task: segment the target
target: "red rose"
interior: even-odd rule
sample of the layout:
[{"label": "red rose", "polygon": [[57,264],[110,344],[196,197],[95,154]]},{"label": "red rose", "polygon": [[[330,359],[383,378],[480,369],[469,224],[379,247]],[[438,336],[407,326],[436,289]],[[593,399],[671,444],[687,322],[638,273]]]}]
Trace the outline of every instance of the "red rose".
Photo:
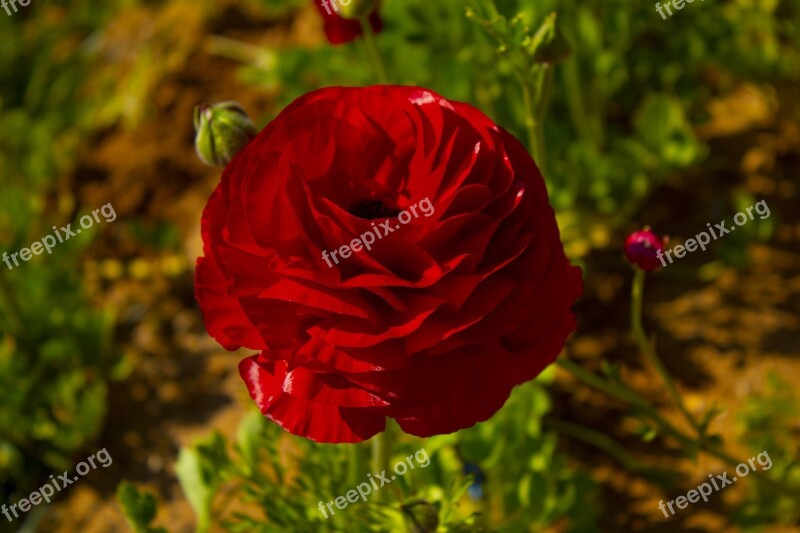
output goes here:
[{"label": "red rose", "polygon": [[[334,45],[349,42],[361,36],[363,32],[360,21],[355,19],[343,18],[338,12],[337,1],[327,0],[324,5],[321,0],[312,0],[323,19],[324,31],[329,42]],[[377,33],[381,31],[383,27],[383,23],[377,12],[378,3],[376,3],[376,8],[369,16],[369,22],[373,31]]]},{"label": "red rose", "polygon": [[[331,87],[311,92],[293,102],[229,163],[204,212],[202,224],[205,257],[197,260],[196,293],[209,333],[228,350],[244,347],[261,352],[240,362],[240,373],[262,413],[292,433],[322,442],[358,442],[384,430],[386,416],[394,418],[407,433],[422,436],[453,432],[489,418],[504,404],[514,386],[532,379],[556,359],[575,323],[570,307],[582,290],[580,269],[568,265],[543,180],[525,147],[475,108],[417,87],[377,86],[362,88]],[[329,267],[322,253],[336,250],[380,226],[394,229],[365,248]],[[428,199],[435,212],[398,223],[397,213]]]}]

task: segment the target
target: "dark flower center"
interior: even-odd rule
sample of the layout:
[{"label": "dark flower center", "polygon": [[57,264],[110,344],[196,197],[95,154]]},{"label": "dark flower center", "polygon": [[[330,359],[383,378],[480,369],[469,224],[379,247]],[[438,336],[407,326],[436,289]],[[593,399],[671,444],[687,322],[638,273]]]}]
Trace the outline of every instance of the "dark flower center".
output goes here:
[{"label": "dark flower center", "polygon": [[400,212],[400,210],[390,208],[380,201],[376,200],[364,199],[353,204],[349,207],[348,212],[353,215],[363,219],[370,220],[380,218],[385,218],[396,217]]}]

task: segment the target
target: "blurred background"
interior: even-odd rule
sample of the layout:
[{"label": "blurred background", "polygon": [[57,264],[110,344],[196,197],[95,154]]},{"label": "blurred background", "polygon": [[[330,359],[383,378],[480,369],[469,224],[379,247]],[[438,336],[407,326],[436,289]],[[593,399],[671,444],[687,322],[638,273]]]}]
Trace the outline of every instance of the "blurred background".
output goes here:
[{"label": "blurred background", "polygon": [[[0,11],[0,249],[12,253],[110,202],[118,215],[10,271],[0,262],[0,496],[9,505],[103,447],[114,459],[12,524],[0,516],[0,531],[194,531],[197,523],[211,531],[428,531],[561,531],[800,531],[800,135],[800,0],[739,0],[694,2],[664,21],[651,4],[617,0],[386,0],[377,8],[385,27],[373,37],[392,83],[426,86],[451,99],[470,102],[537,150],[569,258],[583,267],[586,291],[576,308],[579,326],[561,355],[590,372],[629,384],[679,428],[686,425],[629,335],[631,271],[621,252],[625,236],[647,224],[676,244],[764,199],[772,214],[647,277],[643,323],[692,414],[716,409],[708,433],[742,461],[766,450],[774,465],[666,519],[657,502],[671,500],[730,467],[714,457],[678,445],[630,409],[553,366],[536,381],[519,387],[496,417],[465,431],[428,439],[400,438],[396,454],[425,448],[434,460],[430,468],[406,476],[394,495],[403,506],[366,505],[322,520],[316,504],[351,489],[368,471],[354,445],[317,445],[286,434],[256,413],[236,370],[243,353],[226,353],[206,334],[193,294],[193,264],[200,253],[199,216],[221,172],[203,165],[194,154],[192,112],[195,105],[236,99],[261,128],[295,97],[322,86],[378,84],[362,39],[334,47],[324,37],[322,16],[311,0],[107,0],[103,2],[34,0],[17,13]],[[528,123],[530,79],[542,80],[536,113],[545,120],[536,140]],[[561,47],[548,48],[546,57],[529,53],[541,27],[557,32]],[[795,492],[777,494],[758,477],[772,479]]]}]

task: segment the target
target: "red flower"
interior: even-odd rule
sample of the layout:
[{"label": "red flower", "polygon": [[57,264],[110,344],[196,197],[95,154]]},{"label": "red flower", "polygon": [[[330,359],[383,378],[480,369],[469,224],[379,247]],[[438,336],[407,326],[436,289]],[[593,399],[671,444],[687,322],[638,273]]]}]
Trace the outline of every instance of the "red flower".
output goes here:
[{"label": "red flower", "polygon": [[627,260],[644,271],[651,271],[663,265],[659,258],[664,247],[664,241],[647,227],[641,230],[634,232],[628,236],[626,240],[624,250]]},{"label": "red flower", "polygon": [[[420,436],[453,432],[489,418],[505,403],[513,387],[533,378],[556,359],[575,323],[570,307],[582,290],[580,269],[568,265],[542,177],[522,144],[476,109],[417,87],[378,86],[363,88],[332,87],[311,92],[293,102],[229,163],[203,214],[202,227],[205,257],[197,260],[196,293],[209,333],[228,350],[244,347],[261,352],[240,362],[239,371],[261,412],[290,432],[323,442],[358,442],[384,430],[386,416],[396,419],[405,432]],[[322,253],[336,250],[379,226],[392,231],[329,268]],[[432,208],[398,225],[397,213],[427,200]]]},{"label": "red flower", "polygon": [[[355,19],[349,19],[341,17],[338,12],[337,3],[331,0],[326,0],[326,4],[323,4],[321,0],[312,0],[312,1],[322,16],[323,20],[325,34],[329,42],[334,45],[349,42],[361,36],[363,32],[360,21]],[[380,3],[376,2],[376,8],[369,16],[369,22],[374,33],[382,31],[383,23],[377,12]]]}]

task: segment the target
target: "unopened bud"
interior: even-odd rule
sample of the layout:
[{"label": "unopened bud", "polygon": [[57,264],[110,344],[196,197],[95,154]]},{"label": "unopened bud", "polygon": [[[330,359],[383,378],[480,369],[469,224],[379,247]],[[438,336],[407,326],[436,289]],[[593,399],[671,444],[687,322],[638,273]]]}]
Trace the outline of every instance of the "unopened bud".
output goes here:
[{"label": "unopened bud", "polygon": [[439,520],[437,508],[424,500],[415,500],[402,506],[403,513],[409,530],[414,533],[431,533],[436,531],[439,525]]},{"label": "unopened bud", "polygon": [[195,145],[196,151],[201,160],[209,166],[226,166],[237,152],[245,146],[257,133],[256,127],[239,104],[232,101],[227,101],[211,105],[201,105],[194,108]]},{"label": "unopened bud", "polygon": [[663,264],[660,258],[662,255],[664,247],[664,239],[656,235],[648,226],[641,230],[636,231],[629,235],[625,242],[624,249],[625,255],[629,262],[645,271],[650,271],[654,270]]}]

